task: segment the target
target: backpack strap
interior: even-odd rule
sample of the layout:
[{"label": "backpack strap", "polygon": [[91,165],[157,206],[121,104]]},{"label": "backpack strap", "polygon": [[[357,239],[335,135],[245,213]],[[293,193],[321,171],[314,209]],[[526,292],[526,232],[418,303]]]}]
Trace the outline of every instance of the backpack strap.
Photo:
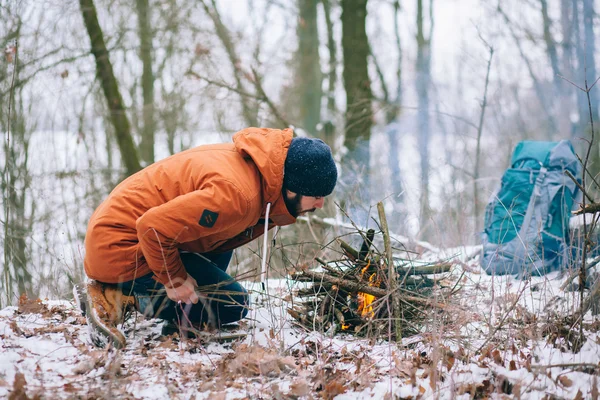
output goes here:
[{"label": "backpack strap", "polygon": [[541,188],[546,177],[547,169],[542,166],[536,179],[534,188],[527,209],[519,234],[521,238],[525,237],[535,211],[535,205],[538,198],[541,194]]}]

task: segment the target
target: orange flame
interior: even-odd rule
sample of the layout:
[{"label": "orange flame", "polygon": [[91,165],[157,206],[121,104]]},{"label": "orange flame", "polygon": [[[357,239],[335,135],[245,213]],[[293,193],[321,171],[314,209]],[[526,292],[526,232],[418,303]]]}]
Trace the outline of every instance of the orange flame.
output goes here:
[{"label": "orange flame", "polygon": [[[372,304],[375,300],[375,296],[365,293],[359,291],[358,296],[358,311],[361,316],[371,318],[374,316],[374,312]],[[369,276],[369,286],[379,287],[381,282],[377,276],[376,272]],[[362,269],[361,274],[361,279],[368,269],[370,265],[370,259],[366,266]]]}]

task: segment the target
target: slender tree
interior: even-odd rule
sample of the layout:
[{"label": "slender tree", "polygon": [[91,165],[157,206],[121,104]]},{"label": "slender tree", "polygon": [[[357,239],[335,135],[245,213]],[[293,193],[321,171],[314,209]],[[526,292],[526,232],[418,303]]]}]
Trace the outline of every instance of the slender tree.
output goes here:
[{"label": "slender tree", "polygon": [[141,167],[137,151],[131,133],[131,128],[129,120],[127,116],[124,104],[113,69],[105,42],[103,33],[98,20],[95,4],[93,0],[80,0],[80,6],[85,26],[91,42],[91,51],[95,59],[97,75],[100,81],[108,106],[110,112],[110,116],[115,132],[116,139],[121,153],[122,160],[126,169],[126,173],[130,175],[140,170]]},{"label": "slender tree", "polygon": [[404,191],[399,157],[400,151],[400,125],[397,120],[401,112],[402,92],[402,51],[399,21],[400,2],[397,0],[393,3],[394,14],[394,31],[396,50],[398,55],[395,74],[396,82],[395,92],[386,81],[383,69],[377,59],[371,48],[373,61],[381,85],[385,107],[385,120],[386,126],[385,130],[389,145],[388,158],[388,166],[390,173],[389,190],[394,200],[394,210],[389,216],[388,220],[402,224],[405,219],[402,211],[404,196]]},{"label": "slender tree", "polygon": [[367,0],[342,0],[342,45],[344,61],[343,79],[346,93],[345,136],[344,144],[348,151],[343,160],[343,178],[347,185],[353,185],[352,191],[356,193],[356,183],[362,193],[360,201],[364,206],[369,204],[370,181],[369,176],[370,154],[369,149],[373,120],[371,83],[368,72],[368,59],[370,52],[368,38],[366,32]]},{"label": "slender tree", "polygon": [[143,68],[141,81],[143,102],[142,110],[143,116],[143,126],[141,131],[140,154],[141,158],[148,164],[154,162],[155,128],[154,86],[155,78],[153,71],[153,35],[151,27],[151,9],[149,4],[149,0],[136,0],[136,4],[138,17],[138,31],[140,42],[139,52]]},{"label": "slender tree", "polygon": [[[579,42],[582,48],[583,57],[578,61],[583,64],[583,73],[581,76],[585,78],[589,88],[597,80],[597,73],[595,63],[595,46],[594,19],[596,18],[593,0],[583,0],[583,5],[582,9],[583,13],[583,40]],[[590,154],[590,170],[595,177],[600,174],[600,148],[596,138],[596,142],[592,144],[593,150]],[[596,86],[589,91],[589,100],[591,104],[591,117],[596,124],[599,120],[598,105],[598,88]],[[591,138],[590,112],[589,108],[584,108],[580,114],[580,121],[585,122],[585,127],[586,137]],[[578,93],[579,98],[584,96],[580,93]]]},{"label": "slender tree", "polygon": [[3,229],[3,255],[2,298],[0,298],[0,305],[13,304],[19,294],[25,294],[30,297],[34,295],[33,290],[33,281],[29,263],[31,258],[28,244],[34,218],[35,204],[31,197],[30,187],[31,179],[27,166],[29,155],[29,139],[32,128],[27,126],[23,101],[23,94],[24,88],[20,82],[20,72],[22,68],[22,64],[19,58],[18,41],[21,35],[22,22],[21,17],[17,15],[14,30],[8,34],[15,41],[5,49],[5,56],[7,63],[0,63],[0,75],[8,78],[8,94],[5,98],[0,94],[0,131],[5,132],[5,138],[3,142],[4,166],[1,179],[2,199],[4,215],[2,223]]},{"label": "slender tree", "polygon": [[420,223],[422,235],[428,235],[426,227],[430,224],[431,213],[430,209],[429,176],[430,171],[429,158],[430,132],[429,109],[429,90],[431,82],[431,39],[433,27],[432,9],[433,5],[433,0],[431,0],[430,7],[430,28],[427,37],[425,31],[425,16],[423,4],[423,0],[417,0],[417,10],[416,19],[417,31],[416,40],[417,44],[416,75],[415,83],[418,100],[417,122],[418,128],[418,144],[420,159],[420,170],[421,174],[420,183],[421,194],[420,211]]},{"label": "slender tree", "polygon": [[298,6],[299,12],[297,26],[298,48],[295,55],[295,73],[296,77],[295,82],[297,97],[296,95],[300,120],[304,129],[313,135],[317,132],[317,126],[321,119],[321,110],[322,86],[323,75],[321,70],[319,52],[319,40],[317,18],[317,7],[319,0],[298,0]]},{"label": "slender tree", "polygon": [[334,36],[334,25],[331,17],[332,7],[330,0],[322,0],[323,10],[327,32],[327,46],[329,58],[327,75],[326,108],[326,114],[323,126],[323,140],[333,148],[335,144],[335,136],[336,128],[334,120],[337,113],[337,107],[335,99],[335,95],[337,80],[337,43]]}]

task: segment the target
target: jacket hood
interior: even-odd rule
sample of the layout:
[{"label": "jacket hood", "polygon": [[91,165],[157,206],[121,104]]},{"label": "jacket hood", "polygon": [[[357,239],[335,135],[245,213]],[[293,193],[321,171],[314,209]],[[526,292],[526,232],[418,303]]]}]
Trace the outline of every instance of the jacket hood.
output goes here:
[{"label": "jacket hood", "polygon": [[233,141],[236,149],[244,158],[251,158],[259,170],[262,177],[262,189],[265,202],[273,202],[280,197],[283,184],[284,168],[286,156],[293,136],[293,131],[289,129],[248,128],[237,132],[233,137]]}]

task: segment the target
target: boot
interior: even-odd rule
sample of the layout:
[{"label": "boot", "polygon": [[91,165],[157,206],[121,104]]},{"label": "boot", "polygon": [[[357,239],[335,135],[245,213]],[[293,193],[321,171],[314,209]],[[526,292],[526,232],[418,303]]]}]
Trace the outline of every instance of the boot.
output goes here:
[{"label": "boot", "polygon": [[118,327],[118,325],[123,323],[128,312],[137,309],[137,303],[134,296],[125,295],[117,285],[103,283],[93,280],[86,283],[74,286],[74,296],[87,321],[90,332],[90,337],[94,345],[101,348],[105,347],[108,343],[112,343],[115,348],[124,348],[126,345],[126,339],[124,335]]}]

